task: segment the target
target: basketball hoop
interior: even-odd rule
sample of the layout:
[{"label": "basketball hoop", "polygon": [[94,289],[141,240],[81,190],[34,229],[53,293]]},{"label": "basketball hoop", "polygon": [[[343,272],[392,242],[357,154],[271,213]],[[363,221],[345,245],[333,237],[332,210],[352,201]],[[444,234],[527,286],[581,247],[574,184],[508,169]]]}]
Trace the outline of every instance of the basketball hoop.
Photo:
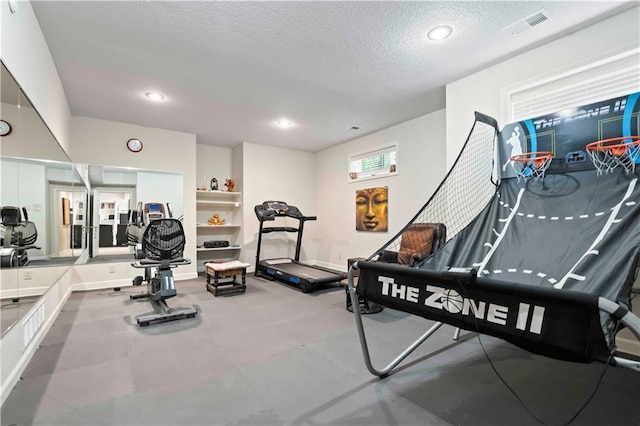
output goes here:
[{"label": "basketball hoop", "polygon": [[597,175],[605,174],[613,171],[616,167],[621,166],[625,169],[626,173],[633,173],[635,169],[635,164],[640,156],[640,136],[628,136],[624,137],[618,137],[601,140],[586,145],[586,150],[598,171]]},{"label": "basketball hoop", "polygon": [[553,152],[543,151],[538,152],[528,152],[511,156],[510,159],[511,164],[516,174],[518,181],[520,181],[520,178],[525,179],[529,178],[538,179],[544,179],[545,173],[551,163],[553,156]]}]

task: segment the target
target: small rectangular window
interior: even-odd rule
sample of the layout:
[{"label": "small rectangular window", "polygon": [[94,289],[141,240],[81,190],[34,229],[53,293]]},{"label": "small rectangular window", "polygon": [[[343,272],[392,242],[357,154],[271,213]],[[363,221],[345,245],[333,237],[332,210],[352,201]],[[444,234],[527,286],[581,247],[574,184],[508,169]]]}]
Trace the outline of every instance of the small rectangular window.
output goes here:
[{"label": "small rectangular window", "polygon": [[349,156],[349,171],[348,180],[352,182],[356,181],[388,176],[397,174],[398,170],[398,143],[394,142],[389,145]]},{"label": "small rectangular window", "polygon": [[528,86],[510,90],[508,94],[511,113],[508,121],[518,121],[564,110],[573,107],[592,103],[640,91],[640,49],[636,48],[617,55],[609,57],[582,67],[576,68],[542,81],[535,82]]}]

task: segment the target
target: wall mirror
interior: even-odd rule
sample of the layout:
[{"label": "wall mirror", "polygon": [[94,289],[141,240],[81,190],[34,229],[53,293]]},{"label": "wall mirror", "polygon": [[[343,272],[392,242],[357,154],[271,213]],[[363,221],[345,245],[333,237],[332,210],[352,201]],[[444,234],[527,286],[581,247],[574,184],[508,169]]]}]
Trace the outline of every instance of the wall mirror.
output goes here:
[{"label": "wall mirror", "polygon": [[135,221],[131,211],[136,209],[138,203],[158,203],[171,206],[173,217],[181,218],[183,214],[183,177],[181,173],[177,173],[99,165],[86,165],[90,191],[88,215],[90,231],[88,240],[89,256],[87,263],[104,262],[132,262],[133,247],[129,245],[127,226]]},{"label": "wall mirror", "polygon": [[87,187],[68,157],[6,67],[2,63],[0,94],[1,105],[0,118],[11,127],[11,131],[0,138],[0,206],[3,212],[0,234],[2,256],[0,266],[1,329],[3,333],[22,317],[49,287],[58,280],[79,257],[87,247],[86,230],[87,219],[80,206],[86,205],[88,194]]}]

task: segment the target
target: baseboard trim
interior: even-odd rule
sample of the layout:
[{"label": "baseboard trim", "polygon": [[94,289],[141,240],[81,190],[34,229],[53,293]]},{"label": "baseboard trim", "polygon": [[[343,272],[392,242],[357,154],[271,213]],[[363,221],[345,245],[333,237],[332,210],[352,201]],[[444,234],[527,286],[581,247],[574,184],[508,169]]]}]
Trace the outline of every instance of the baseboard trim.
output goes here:
[{"label": "baseboard trim", "polygon": [[57,318],[72,291],[72,286],[69,286],[65,294],[60,300],[51,314],[45,321],[24,351],[18,362],[1,387],[0,405],[4,403],[15,386],[34,355],[40,344]]},{"label": "baseboard trim", "polygon": [[[77,283],[72,286],[72,291],[87,291],[100,290],[118,287],[127,287],[132,286],[132,278],[126,278],[128,279],[123,279],[99,281],[86,283]],[[188,273],[178,273],[174,274],[174,279],[178,281],[198,278],[197,272],[190,272]]]}]

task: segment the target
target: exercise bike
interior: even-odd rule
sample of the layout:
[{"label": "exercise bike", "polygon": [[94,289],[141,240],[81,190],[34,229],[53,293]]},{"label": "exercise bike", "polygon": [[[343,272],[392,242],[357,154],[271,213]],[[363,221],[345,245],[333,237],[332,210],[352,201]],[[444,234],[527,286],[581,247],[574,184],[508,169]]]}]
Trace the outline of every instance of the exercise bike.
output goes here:
[{"label": "exercise bike", "polygon": [[5,206],[0,209],[0,214],[4,231],[4,236],[0,250],[0,263],[1,267],[18,267],[27,266],[29,262],[28,254],[27,250],[41,248],[35,245],[38,235],[36,227],[34,223],[28,220],[28,214],[26,208],[21,208],[10,206]]},{"label": "exercise bike", "polygon": [[[166,213],[164,204],[158,203],[149,203],[145,204],[138,202],[135,210],[129,210],[128,215],[128,224],[126,229],[127,237],[127,244],[132,248],[134,259],[143,259],[145,256],[142,250],[142,238],[147,226],[152,220],[161,219],[167,217],[172,218],[173,214],[170,203],[166,203]],[[144,282],[149,282],[150,278],[150,268],[146,268],[144,276],[136,276],[133,280],[133,285],[136,286],[140,285]]]},{"label": "exercise bike", "polygon": [[[148,211],[156,212],[155,207],[162,204],[152,203],[145,206],[144,210],[147,214],[147,220],[141,242],[141,248],[136,250],[136,261],[130,264],[135,268],[145,269],[145,279],[147,283],[147,289],[146,293],[131,295],[129,299],[148,299],[156,309],[156,314],[146,314],[136,317],[137,323],[142,327],[147,326],[153,322],[162,322],[195,317],[198,312],[195,308],[170,308],[165,300],[177,295],[172,269],[183,265],[187,265],[192,262],[183,256],[185,244],[185,236],[182,224],[179,220],[171,218],[161,218],[149,219]],[[133,281],[133,285],[142,285],[143,277],[136,277]]]}]

